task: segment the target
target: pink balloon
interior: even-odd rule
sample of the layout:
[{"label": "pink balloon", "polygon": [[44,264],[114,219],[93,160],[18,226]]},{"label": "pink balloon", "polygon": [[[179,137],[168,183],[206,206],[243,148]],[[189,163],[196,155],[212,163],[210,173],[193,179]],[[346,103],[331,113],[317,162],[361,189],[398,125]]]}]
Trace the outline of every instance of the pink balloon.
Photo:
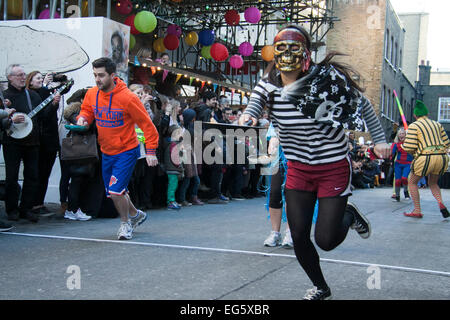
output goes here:
[{"label": "pink balloon", "polygon": [[250,56],[253,52],[253,47],[250,42],[244,42],[240,44],[239,49],[239,53],[243,56]]},{"label": "pink balloon", "polygon": [[181,27],[175,24],[172,24],[168,26],[167,30],[167,34],[172,35],[176,35],[174,36],[180,37],[182,33],[182,31]]},{"label": "pink balloon", "polygon": [[248,7],[244,12],[244,17],[247,22],[252,23],[257,23],[259,22],[261,18],[261,14],[258,8],[254,7]]},{"label": "pink balloon", "polygon": [[[45,9],[39,14],[38,19],[50,19],[50,11],[49,9]],[[56,11],[54,17],[55,18],[60,18],[60,16]]]},{"label": "pink balloon", "polygon": [[234,55],[230,57],[230,59],[229,63],[232,68],[238,69],[242,67],[244,62],[242,57],[239,55]]}]

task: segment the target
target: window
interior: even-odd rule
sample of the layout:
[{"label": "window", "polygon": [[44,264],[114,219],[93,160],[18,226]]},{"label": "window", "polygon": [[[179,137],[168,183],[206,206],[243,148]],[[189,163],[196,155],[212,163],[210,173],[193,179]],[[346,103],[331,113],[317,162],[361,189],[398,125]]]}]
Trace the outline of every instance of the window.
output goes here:
[{"label": "window", "polygon": [[385,58],[388,59],[389,59],[390,48],[389,44],[390,34],[390,32],[388,28],[386,32],[385,43]]},{"label": "window", "polygon": [[438,120],[440,122],[450,122],[450,97],[444,97],[439,99],[439,103]]},{"label": "window", "polygon": [[384,85],[383,87],[381,101],[381,114],[385,114],[386,112],[386,86]]},{"label": "window", "polygon": [[387,102],[386,115],[389,119],[391,116],[391,92],[389,88],[388,91],[386,98]]},{"label": "window", "polygon": [[393,63],[395,68],[397,69],[398,67],[398,45],[396,41],[395,46],[394,55],[394,59]]},{"label": "window", "polygon": [[392,36],[391,35],[390,51],[390,59],[391,65],[394,61],[394,37]]},{"label": "window", "polygon": [[403,61],[402,55],[402,53],[403,55],[402,50],[400,50],[399,61],[399,68],[402,69],[402,65]]}]

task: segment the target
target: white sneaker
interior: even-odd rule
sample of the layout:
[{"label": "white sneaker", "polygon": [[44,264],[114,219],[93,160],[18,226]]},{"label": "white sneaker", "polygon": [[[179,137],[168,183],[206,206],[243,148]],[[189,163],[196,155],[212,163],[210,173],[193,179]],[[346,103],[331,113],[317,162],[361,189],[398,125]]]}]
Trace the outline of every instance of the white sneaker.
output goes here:
[{"label": "white sneaker", "polygon": [[130,217],[131,227],[132,225],[133,230],[138,226],[145,222],[147,218],[147,214],[144,212],[140,210],[137,210],[137,215],[134,217]]},{"label": "white sneaker", "polygon": [[71,212],[73,211],[66,210],[65,213],[64,218],[71,220],[77,220],[77,213]]},{"label": "white sneaker", "polygon": [[280,245],[281,239],[281,234],[280,232],[272,231],[271,232],[269,236],[264,242],[264,246],[270,247],[274,247]]},{"label": "white sneaker", "polygon": [[131,222],[121,222],[117,235],[118,236],[118,240],[128,240],[132,239],[132,235],[133,229],[130,223]]},{"label": "white sneaker", "polygon": [[78,209],[78,210],[75,214],[77,218],[77,220],[82,221],[86,221],[91,219],[93,217],[86,215],[83,211],[82,213],[81,209]]},{"label": "white sneaker", "polygon": [[293,248],[293,243],[290,230],[288,228],[285,233],[285,235],[282,242],[281,246],[285,248]]}]

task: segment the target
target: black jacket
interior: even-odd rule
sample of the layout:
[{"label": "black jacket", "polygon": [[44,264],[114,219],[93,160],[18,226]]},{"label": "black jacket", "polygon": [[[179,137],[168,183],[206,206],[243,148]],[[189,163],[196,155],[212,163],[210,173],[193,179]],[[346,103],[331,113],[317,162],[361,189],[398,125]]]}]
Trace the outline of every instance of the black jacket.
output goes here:
[{"label": "black jacket", "polygon": [[[19,90],[14,87],[10,84],[8,84],[8,89],[3,92],[5,99],[9,99],[11,102],[10,108],[16,109],[16,112],[21,112],[27,114],[31,111],[28,105],[28,101],[27,96],[25,92],[25,88]],[[3,144],[16,144],[24,146],[39,146],[39,131],[41,116],[39,113],[32,119],[33,123],[33,129],[31,133],[25,138],[21,139],[15,139],[10,137],[6,134],[3,135]],[[32,108],[33,109],[39,105],[42,101],[39,95],[35,92],[31,90],[28,90],[31,102]]]},{"label": "black jacket", "polygon": [[[58,119],[57,115],[59,104],[55,106],[52,101],[41,111],[40,134],[40,145],[49,151],[59,151],[59,146]],[[50,90],[43,87],[38,90],[29,90],[34,91],[39,94],[43,102],[51,94]]]}]

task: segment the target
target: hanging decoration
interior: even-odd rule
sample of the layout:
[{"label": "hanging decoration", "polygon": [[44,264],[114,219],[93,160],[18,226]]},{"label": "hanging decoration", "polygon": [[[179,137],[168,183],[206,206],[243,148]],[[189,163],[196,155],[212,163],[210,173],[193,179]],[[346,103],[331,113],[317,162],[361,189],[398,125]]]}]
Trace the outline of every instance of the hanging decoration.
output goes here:
[{"label": "hanging decoration", "polygon": [[[41,11],[38,17],[38,19],[50,19],[50,9],[43,9],[45,10]],[[54,18],[60,18],[60,16],[57,11],[56,13],[55,11]]]},{"label": "hanging decoration", "polygon": [[[11,16],[20,17],[22,16],[23,6],[23,1],[21,0],[9,0],[7,3],[7,14]],[[4,3],[6,2],[1,1]]]},{"label": "hanging decoration", "polygon": [[176,79],[174,84],[175,84],[181,79],[182,75],[183,74],[177,74]]},{"label": "hanging decoration", "polygon": [[199,39],[198,34],[194,31],[192,31],[188,33],[184,39],[184,40],[188,46],[193,46],[197,44]]},{"label": "hanging decoration", "polygon": [[172,34],[167,34],[169,35],[166,35],[163,41],[165,48],[169,50],[175,50],[177,49],[179,45],[179,41],[178,37]]},{"label": "hanging decoration", "polygon": [[273,61],[274,57],[274,47],[271,45],[265,45],[261,50],[261,55],[263,60],[267,62]]},{"label": "hanging decoration", "polygon": [[229,63],[232,68],[237,69],[238,69],[242,67],[244,62],[242,57],[239,55],[234,55],[230,57],[230,59]]},{"label": "hanging decoration", "polygon": [[212,58],[217,61],[223,61],[227,59],[229,55],[228,50],[223,44],[219,43],[215,43],[211,46],[211,50],[210,50]]},{"label": "hanging decoration", "polygon": [[199,42],[204,46],[210,46],[214,43],[215,37],[214,31],[212,30],[202,30],[199,34]]},{"label": "hanging decoration", "polygon": [[238,11],[236,10],[229,10],[225,13],[224,17],[227,24],[231,26],[235,26],[239,24],[240,20],[240,16]]},{"label": "hanging decoration", "polygon": [[252,44],[249,42],[244,42],[240,44],[239,49],[239,53],[243,56],[250,56],[253,52],[254,49],[253,48]]},{"label": "hanging decoration", "polygon": [[140,33],[136,28],[134,24],[135,16],[134,14],[129,16],[125,19],[124,24],[130,26],[130,33],[134,35],[140,34]]},{"label": "hanging decoration", "polygon": [[182,31],[181,27],[175,24],[172,24],[168,26],[167,30],[167,34],[170,35],[175,35],[178,39],[181,36],[182,32]]},{"label": "hanging decoration", "polygon": [[244,12],[244,17],[247,22],[255,24],[259,22],[261,18],[261,14],[258,8],[254,7],[248,7]]},{"label": "hanging decoration", "polygon": [[133,6],[133,5],[130,0],[118,0],[116,6],[116,10],[119,14],[126,15],[130,14],[132,12]]},{"label": "hanging decoration", "polygon": [[134,35],[130,34],[130,42],[129,49],[131,50],[135,47],[136,41],[136,39]]},{"label": "hanging decoration", "polygon": [[153,31],[156,27],[157,23],[157,20],[155,16],[152,12],[146,11],[145,10],[138,13],[137,13],[134,20],[134,24],[137,30],[142,33],[149,33]]},{"label": "hanging decoration", "polygon": [[204,46],[203,48],[202,46],[201,53],[202,57],[206,59],[212,59],[211,52],[211,46]]},{"label": "hanging decoration", "polygon": [[156,52],[161,53],[166,51],[166,48],[164,44],[164,38],[157,38],[153,43],[153,48]]}]

